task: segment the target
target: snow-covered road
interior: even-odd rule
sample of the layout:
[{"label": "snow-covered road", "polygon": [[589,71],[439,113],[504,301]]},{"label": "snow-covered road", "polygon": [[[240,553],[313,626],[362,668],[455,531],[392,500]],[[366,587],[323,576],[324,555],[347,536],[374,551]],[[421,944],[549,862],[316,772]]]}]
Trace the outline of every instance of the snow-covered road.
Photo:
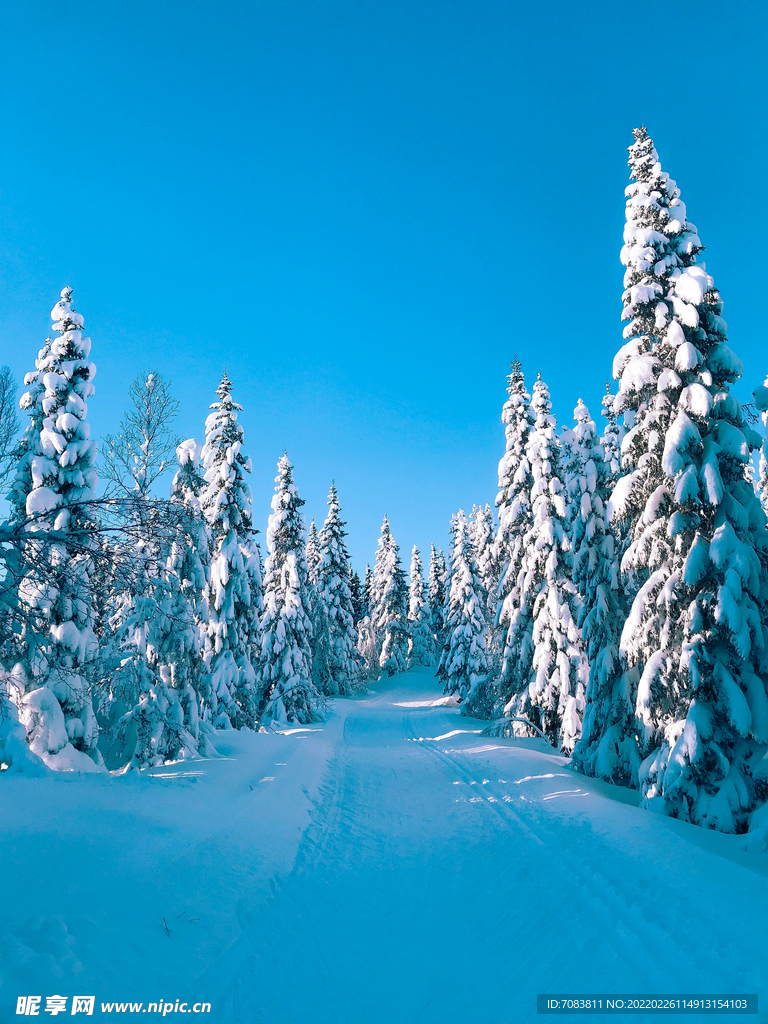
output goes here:
[{"label": "snow-covered road", "polygon": [[[760,993],[768,1001],[768,857],[741,852],[742,839],[713,834],[637,810],[632,796],[577,776],[539,741],[490,740],[479,735],[480,726],[441,701],[435,680],[420,672],[377,684],[367,699],[338,701],[327,723],[283,736],[229,735],[219,748],[228,758],[165,767],[141,778],[58,777],[53,780],[8,779],[3,848],[3,1014],[27,991],[64,994],[96,992],[97,1001],[209,1000],[215,1024],[448,1024],[535,1021],[537,993]],[[125,1021],[131,1014],[102,1014],[93,1020]]]}]

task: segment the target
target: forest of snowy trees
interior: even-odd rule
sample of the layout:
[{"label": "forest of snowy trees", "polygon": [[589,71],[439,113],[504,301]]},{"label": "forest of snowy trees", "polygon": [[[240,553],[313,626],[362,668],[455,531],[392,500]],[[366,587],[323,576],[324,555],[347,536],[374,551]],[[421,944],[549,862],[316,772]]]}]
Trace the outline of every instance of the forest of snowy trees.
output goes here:
[{"label": "forest of snowy trees", "polygon": [[[623,335],[603,401],[601,429],[578,398],[572,425],[557,427],[549,390],[540,372],[528,388],[520,361],[513,361],[502,416],[506,439],[495,501],[451,516],[449,554],[432,545],[426,568],[416,547],[406,568],[385,515],[374,561],[361,575],[351,567],[339,494],[331,484],[324,523],[307,528],[288,453],[280,455],[263,549],[257,540],[249,480],[251,468],[234,384],[224,372],[205,423],[203,443],[174,436],[175,399],[160,373],[144,373],[133,382],[120,431],[97,447],[88,430],[87,403],[94,392],[91,344],[67,287],[52,310],[53,328],[25,381],[20,403],[8,368],[0,370],[0,477],[10,510],[0,525],[0,760],[6,770],[22,772],[131,770],[187,757],[214,756],[220,730],[260,730],[321,720],[330,697],[364,695],[368,682],[421,666],[432,670],[466,715],[485,720],[491,735],[544,736],[584,774],[641,791],[642,806],[724,832],[745,832],[768,799],[768,466],[757,414],[768,420],[768,382],[754,391],[756,413],[729,393],[743,366],[728,346],[721,300],[675,182],[662,170],[652,140],[641,127],[630,150],[624,241]],[[170,494],[160,497],[158,482],[173,472]],[[30,421],[20,439],[17,404]]]}]

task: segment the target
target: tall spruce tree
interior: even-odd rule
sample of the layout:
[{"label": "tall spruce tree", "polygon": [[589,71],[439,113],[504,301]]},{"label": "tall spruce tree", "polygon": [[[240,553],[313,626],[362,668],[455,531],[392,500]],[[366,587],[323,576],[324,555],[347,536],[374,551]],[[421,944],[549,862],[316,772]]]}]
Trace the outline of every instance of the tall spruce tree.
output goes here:
[{"label": "tall spruce tree", "polygon": [[267,533],[267,556],[264,573],[264,611],[261,624],[261,647],[260,676],[262,691],[261,721],[309,723],[318,720],[320,696],[312,679],[312,635],[310,598],[305,549],[304,518],[300,510],[304,504],[294,483],[292,466],[285,453],[278,461],[278,472]]},{"label": "tall spruce tree", "polygon": [[473,506],[469,524],[469,534],[479,575],[486,595],[486,615],[490,634],[494,630],[498,593],[499,571],[495,553],[495,543],[493,513],[490,505],[486,503],[485,507]]},{"label": "tall spruce tree", "polygon": [[349,587],[352,601],[353,619],[355,627],[359,623],[366,613],[364,602],[364,597],[363,584],[357,571],[352,569],[350,573]]},{"label": "tall spruce tree", "polygon": [[449,610],[446,626],[447,639],[441,656],[440,675],[444,680],[445,692],[458,695],[462,701],[486,679],[489,669],[486,645],[486,593],[477,566],[467,518],[461,509],[453,519],[450,587],[448,604]]},{"label": "tall spruce tree", "polygon": [[328,497],[328,514],[318,536],[318,559],[316,588],[322,600],[327,616],[329,639],[328,670],[335,692],[347,695],[361,688],[360,657],[357,651],[357,631],[355,627],[353,599],[350,584],[350,567],[349,554],[345,542],[346,532],[336,489],[332,483]]},{"label": "tall spruce tree", "polygon": [[[531,408],[531,397],[526,390],[520,361],[515,356],[508,379],[508,398],[502,410],[502,421],[505,426],[505,451],[498,468],[499,490],[496,499],[498,519],[494,553],[499,575],[496,606],[494,646],[498,646],[502,656],[499,674],[499,691],[491,683],[484,692],[478,689],[472,694],[473,714],[478,717],[491,717],[497,713],[503,701],[502,695],[510,692],[514,685],[514,667],[507,654],[510,635],[516,636],[525,596],[520,589],[521,571],[524,552],[524,538],[531,526],[531,492],[533,481],[528,452],[528,443],[535,415]],[[532,652],[526,644],[518,652],[529,658]],[[511,634],[513,619],[516,627]]]},{"label": "tall spruce tree", "polygon": [[402,568],[398,546],[393,538],[387,517],[385,514],[377,551],[371,591],[371,621],[375,636],[379,667],[383,673],[389,676],[407,671],[408,626],[408,591],[405,573]]},{"label": "tall spruce tree", "polygon": [[699,255],[702,247],[694,226],[688,222],[677,185],[663,172],[652,142],[644,127],[636,130],[629,161],[632,183],[628,188],[623,250],[625,343],[614,361],[614,375],[621,380],[615,406],[629,429],[622,446],[624,473],[610,498],[613,519],[628,530],[629,544],[621,563],[624,585],[634,597],[621,637],[621,651],[641,675],[634,704],[643,761],[639,773],[644,805],[692,822],[730,832],[746,829],[751,812],[766,798],[766,785],[753,769],[768,747],[766,635],[768,544],[764,516],[745,473],[751,452],[760,442],[728,388],[742,373],[741,363],[728,346],[720,296]]},{"label": "tall spruce tree", "polygon": [[374,577],[372,567],[367,563],[365,571],[363,585],[363,596],[361,608],[361,616],[357,624],[358,636],[357,647],[358,653],[362,659],[364,676],[368,679],[377,678],[379,673],[379,664],[380,644],[377,640],[377,634],[372,621],[372,606],[374,586]]},{"label": "tall spruce tree", "polygon": [[373,589],[373,571],[370,565],[366,564],[363,583],[363,607],[362,605],[363,616],[370,616],[371,608]]},{"label": "tall spruce tree", "polygon": [[173,480],[171,491],[171,501],[182,506],[188,514],[183,529],[173,542],[168,558],[169,573],[178,579],[181,591],[189,606],[189,611],[196,635],[195,641],[181,650],[173,670],[183,687],[182,705],[187,729],[198,741],[202,752],[209,750],[210,741],[204,738],[211,721],[213,701],[210,691],[211,679],[209,673],[203,671],[202,663],[209,620],[208,601],[212,539],[208,525],[202,513],[201,496],[205,487],[205,480],[201,472],[201,447],[195,439],[188,439],[177,447],[178,468]]},{"label": "tall spruce tree", "polygon": [[415,545],[412,550],[409,584],[409,631],[407,664],[409,669],[420,666],[434,667],[435,663],[434,644],[429,604],[425,594],[424,574],[419,549]]},{"label": "tall spruce tree", "polygon": [[445,565],[444,558],[441,563],[442,550],[436,549],[433,543],[431,547],[427,586],[429,610],[435,655],[439,659],[443,647],[445,622],[444,613],[446,598],[445,573]]},{"label": "tall spruce tree", "polygon": [[307,537],[306,548],[306,556],[308,577],[308,581],[313,587],[316,583],[320,559],[318,532],[314,517],[311,521]]},{"label": "tall spruce tree", "polygon": [[251,460],[242,453],[244,434],[237,417],[243,408],[231,398],[232,383],[225,371],[217,390],[219,400],[211,404],[211,412],[206,421],[202,460],[206,484],[200,495],[200,504],[212,536],[212,555],[207,600],[209,618],[205,646],[205,663],[210,676],[213,725],[218,728],[254,727],[258,720],[260,698],[252,659],[259,643],[259,617],[262,604],[260,568],[252,521],[252,499],[246,476],[251,472]]},{"label": "tall spruce tree", "polygon": [[525,450],[533,478],[531,493],[532,523],[524,538],[524,553],[517,586],[521,596],[520,606],[513,611],[504,654],[503,679],[512,691],[504,713],[527,716],[565,751],[570,753],[581,730],[580,710],[583,706],[586,675],[585,659],[577,626],[578,595],[571,578],[570,544],[566,527],[567,506],[565,488],[560,475],[560,456],[548,388],[538,375],[531,405],[537,416]]},{"label": "tall spruce tree", "polygon": [[[31,417],[20,446],[20,457],[9,497],[14,520],[24,524],[24,537],[19,554],[21,577],[15,596],[19,609],[19,662],[13,674],[13,692],[31,750],[52,768],[64,770],[94,770],[103,763],[96,745],[98,730],[87,673],[98,652],[91,580],[96,523],[90,506],[97,483],[96,450],[87,419],[87,401],[94,393],[95,366],[89,359],[92,341],[82,333],[83,317],[72,308],[72,290],[65,287],[51,313],[56,339],[48,338],[37,356],[36,369],[25,377],[26,390],[19,404]],[[49,543],[44,535],[54,530],[59,540]]]},{"label": "tall spruce tree", "polygon": [[[573,752],[572,764],[579,772],[621,785],[637,787],[640,760],[635,731],[633,695],[636,690],[636,671],[628,667],[619,650],[619,640],[626,612],[619,585],[620,540],[616,537],[608,518],[608,501],[620,469],[620,430],[613,407],[613,395],[607,390],[602,404],[607,423],[600,445],[596,444],[586,408],[577,407],[585,428],[582,433],[583,449],[577,463],[593,464],[594,472],[584,476],[588,497],[581,498],[572,536],[574,567],[573,577],[583,599],[578,621],[589,665],[582,734]],[[581,487],[571,484],[570,490],[580,491]]]}]

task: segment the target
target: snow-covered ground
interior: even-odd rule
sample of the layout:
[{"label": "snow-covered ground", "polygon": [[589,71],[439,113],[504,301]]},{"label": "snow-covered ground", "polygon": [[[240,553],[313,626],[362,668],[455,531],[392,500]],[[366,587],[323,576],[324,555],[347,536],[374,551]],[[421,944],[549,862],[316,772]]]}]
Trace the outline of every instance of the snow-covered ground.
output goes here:
[{"label": "snow-covered ground", "polygon": [[221,734],[221,759],[189,761],[127,777],[62,774],[43,779],[4,778],[0,1020],[15,1020],[16,997],[31,994],[47,995],[95,994],[95,1023],[131,1019],[130,1013],[99,1013],[99,1002],[210,1001],[210,1024],[457,1024],[535,1021],[537,993],[768,993],[768,857],[743,851],[743,838],[715,834],[639,810],[633,795],[578,776],[540,741],[489,740],[440,695],[427,670],[380,682],[366,699],[336,701],[327,722],[277,735]]}]

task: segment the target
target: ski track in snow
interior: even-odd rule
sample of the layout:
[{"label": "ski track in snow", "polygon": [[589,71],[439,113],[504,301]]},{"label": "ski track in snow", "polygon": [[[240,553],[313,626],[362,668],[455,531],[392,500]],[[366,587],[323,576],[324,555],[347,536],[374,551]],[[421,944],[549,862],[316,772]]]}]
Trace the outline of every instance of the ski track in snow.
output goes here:
[{"label": "ski track in snow", "polygon": [[[705,832],[637,809],[635,795],[585,779],[541,741],[490,740],[440,696],[428,670],[376,683],[376,692],[361,700],[338,700],[327,723],[277,736],[226,733],[217,744],[224,758],[167,765],[135,777],[58,776],[44,780],[8,778],[4,787],[4,818],[0,1012],[3,1021],[14,1019],[16,995],[95,993],[98,1001],[200,999],[213,1003],[210,1024],[525,1024],[536,1020],[536,993],[761,993],[766,982],[768,857],[741,852],[742,839]],[[577,1015],[582,1024],[605,1018]],[[131,1019],[117,1013],[103,1022]]]}]

